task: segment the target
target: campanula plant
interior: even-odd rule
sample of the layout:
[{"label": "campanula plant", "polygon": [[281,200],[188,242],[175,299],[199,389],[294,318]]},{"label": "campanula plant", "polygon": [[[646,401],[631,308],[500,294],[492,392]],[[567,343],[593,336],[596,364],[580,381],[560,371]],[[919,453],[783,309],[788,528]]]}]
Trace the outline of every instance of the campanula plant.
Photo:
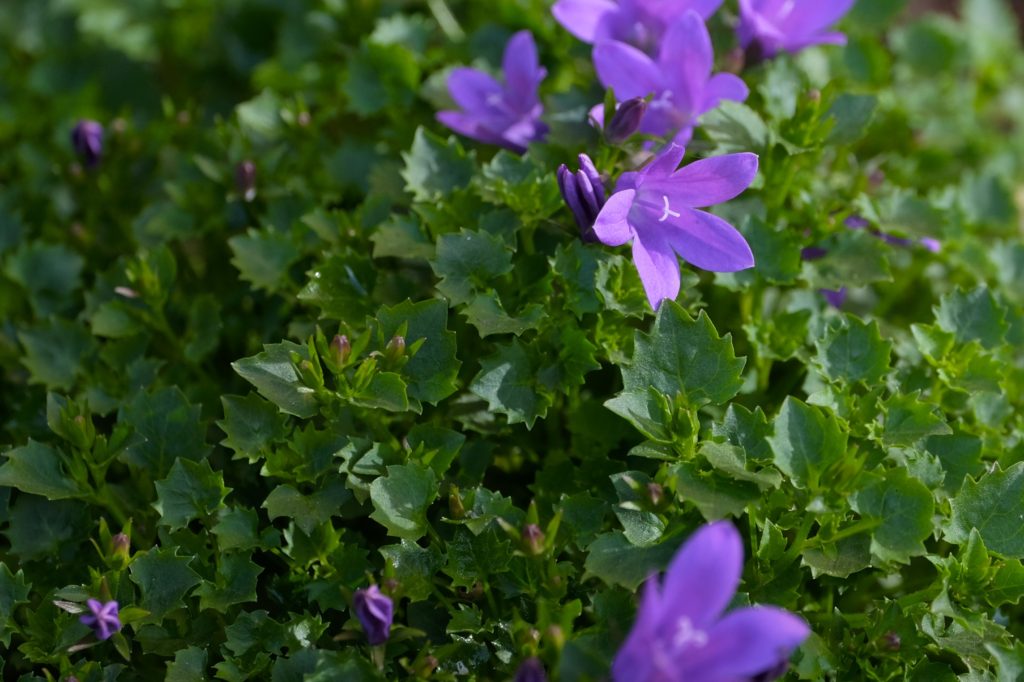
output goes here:
[{"label": "campanula plant", "polygon": [[656,54],[668,27],[680,16],[691,10],[697,12],[703,19],[707,19],[722,5],[722,0],[558,0],[552,7],[552,14],[563,27],[581,41],[592,44],[611,40],[626,43],[652,54]]}]

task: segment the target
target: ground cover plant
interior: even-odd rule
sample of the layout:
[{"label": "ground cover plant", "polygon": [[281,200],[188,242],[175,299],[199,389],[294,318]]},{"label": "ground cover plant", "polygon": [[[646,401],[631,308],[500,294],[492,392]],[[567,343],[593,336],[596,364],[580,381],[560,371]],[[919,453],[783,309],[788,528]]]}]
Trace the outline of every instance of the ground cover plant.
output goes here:
[{"label": "ground cover plant", "polygon": [[721,682],[755,680],[1016,681],[1024,672],[1024,242],[1024,55],[1011,0],[964,0],[942,13],[899,0],[423,0],[139,0],[8,0],[0,5],[0,677],[5,680],[582,680]]}]

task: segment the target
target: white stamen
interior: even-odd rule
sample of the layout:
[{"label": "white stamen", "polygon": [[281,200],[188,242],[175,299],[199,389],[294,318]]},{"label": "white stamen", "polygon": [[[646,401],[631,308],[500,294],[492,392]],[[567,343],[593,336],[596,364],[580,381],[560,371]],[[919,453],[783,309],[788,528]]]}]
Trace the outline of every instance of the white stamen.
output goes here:
[{"label": "white stamen", "polygon": [[702,647],[706,645],[708,641],[707,632],[694,628],[692,621],[688,618],[684,616],[678,620],[675,634],[673,640],[674,646],[678,649],[689,647]]},{"label": "white stamen", "polygon": [[663,195],[664,207],[664,212],[658,222],[665,222],[670,216],[677,218],[681,217],[680,213],[672,210],[670,206],[669,198],[665,195]]}]

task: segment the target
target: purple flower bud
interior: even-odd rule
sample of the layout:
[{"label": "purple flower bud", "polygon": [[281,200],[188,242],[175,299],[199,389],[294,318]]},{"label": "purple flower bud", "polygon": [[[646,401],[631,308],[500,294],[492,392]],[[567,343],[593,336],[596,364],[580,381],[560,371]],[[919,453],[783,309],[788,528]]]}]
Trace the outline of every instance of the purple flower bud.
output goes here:
[{"label": "purple flower bud", "polygon": [[388,640],[393,619],[393,602],[389,597],[381,593],[377,585],[372,585],[368,588],[356,590],[353,596],[353,607],[356,615],[362,625],[370,644],[375,646],[383,643]]},{"label": "purple flower bud", "polygon": [[621,143],[630,137],[639,129],[642,119],[648,108],[648,103],[645,98],[637,97],[628,100],[619,105],[615,113],[606,128],[605,133],[607,140],[614,144]]},{"label": "purple flower bud", "polygon": [[941,241],[931,237],[924,237],[919,240],[919,244],[924,248],[932,253],[940,253],[942,249]]},{"label": "purple flower bud", "polygon": [[807,247],[801,250],[801,254],[802,260],[811,261],[820,259],[827,255],[828,251],[822,247]]},{"label": "purple flower bud", "polygon": [[99,640],[107,640],[116,632],[120,630],[122,626],[119,619],[118,612],[119,607],[117,601],[111,601],[104,603],[94,599],[88,599],[87,606],[89,613],[80,616],[80,622],[93,629],[94,633]]},{"label": "purple flower bud", "polygon": [[351,344],[346,335],[335,335],[331,342],[330,347],[333,358],[338,365],[343,365],[348,359],[351,354]]},{"label": "purple flower bud", "polygon": [[560,192],[573,214],[581,233],[581,238],[586,242],[596,243],[597,239],[593,231],[593,225],[605,202],[604,186],[599,173],[590,158],[585,154],[579,154],[580,170],[573,174],[564,163],[558,168],[557,176]]},{"label": "purple flower bud", "polygon": [[394,364],[405,357],[406,349],[406,341],[404,337],[396,335],[389,340],[384,350],[384,358],[387,363]]},{"label": "purple flower bud", "polygon": [[522,541],[524,549],[527,553],[533,556],[540,556],[544,551],[545,534],[537,524],[527,524],[522,531]]},{"label": "purple flower bud", "polygon": [[538,658],[533,657],[524,660],[520,665],[515,675],[514,682],[547,682],[547,676],[544,668],[541,662]]},{"label": "purple flower bud", "polygon": [[837,309],[842,307],[846,300],[848,292],[846,287],[835,290],[821,289],[820,292],[826,300],[828,304]]},{"label": "purple flower bud", "polygon": [[111,538],[111,555],[120,559],[127,560],[130,554],[130,539],[128,535],[124,533],[118,533]]},{"label": "purple flower bud", "polygon": [[859,215],[854,214],[847,217],[844,221],[844,225],[849,229],[857,230],[860,229],[865,229],[870,227],[870,222],[866,219]]},{"label": "purple flower bud", "polygon": [[256,196],[256,165],[250,160],[241,161],[236,167],[235,172],[235,181],[236,189],[246,202],[250,202],[254,200]]},{"label": "purple flower bud", "polygon": [[102,153],[104,129],[102,125],[95,121],[82,119],[78,122],[71,134],[71,142],[75,152],[80,157],[87,168],[93,168],[97,166],[100,160]]}]

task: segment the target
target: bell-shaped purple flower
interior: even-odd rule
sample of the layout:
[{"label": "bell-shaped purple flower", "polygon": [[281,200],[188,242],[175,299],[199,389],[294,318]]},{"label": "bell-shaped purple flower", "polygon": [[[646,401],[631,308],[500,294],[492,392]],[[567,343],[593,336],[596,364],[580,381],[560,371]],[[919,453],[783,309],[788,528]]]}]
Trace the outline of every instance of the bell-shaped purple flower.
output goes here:
[{"label": "bell-shaped purple flower", "polygon": [[[620,101],[652,96],[639,128],[640,132],[660,137],[671,136],[679,145],[688,142],[700,115],[718,106],[722,100],[745,101],[750,91],[738,76],[728,73],[712,74],[714,55],[710,36],[700,15],[691,10],[685,13],[669,26],[656,59],[621,41],[603,41],[596,44],[593,51],[594,64],[601,83],[612,90]],[[603,106],[591,109],[591,117],[603,126]]]},{"label": "bell-shaped purple flower", "polygon": [[812,45],[821,44],[843,45],[846,41],[845,34],[827,30],[846,14],[854,4],[855,0],[739,0],[740,12],[738,35],[741,46],[747,50],[748,61],[754,62],[773,57],[782,51],[796,52]]},{"label": "bell-shaped purple flower", "polygon": [[518,153],[525,153],[528,143],[542,139],[549,129],[540,119],[544,109],[537,91],[547,72],[539,63],[537,48],[531,33],[527,31],[520,31],[513,36],[506,45],[503,58],[504,85],[488,74],[473,68],[456,68],[447,81],[449,93],[461,110],[439,112],[436,119],[459,134],[479,141],[504,147]]},{"label": "bell-shaped purple flower", "polygon": [[677,255],[698,268],[716,272],[732,272],[754,267],[754,259],[751,249],[741,234],[725,220],[699,209],[727,201],[741,194],[755,179],[759,157],[750,153],[731,154],[704,159],[677,170],[686,150],[681,145],[672,144],[638,172],[624,174],[596,220],[594,230],[601,243],[616,246],[632,241],[633,258],[651,306],[656,309],[664,299],[676,299],[680,286],[680,268]]},{"label": "bell-shaped purple flower", "polygon": [[117,601],[111,601],[104,603],[90,598],[87,602],[88,613],[82,615],[79,619],[81,623],[91,628],[98,640],[107,640],[122,627],[119,617],[119,606]]},{"label": "bell-shaped purple flower", "polygon": [[558,0],[552,8],[553,15],[567,30],[583,42],[594,43],[611,40],[626,43],[652,54],[656,52],[669,25],[680,16],[690,10],[696,11],[702,18],[707,19],[719,8],[723,0],[617,0]]},{"label": "bell-shaped purple flower", "polygon": [[615,657],[612,671],[615,682],[730,682],[744,680],[769,680],[785,670],[784,664],[810,632],[804,620],[787,611],[771,606],[740,608],[723,615],[740,582],[743,565],[743,549],[739,534],[730,522],[711,523],[697,531],[675,555],[662,582],[653,577],[645,583],[634,627]]},{"label": "bell-shaped purple flower", "polygon": [[355,613],[363,628],[370,644],[375,646],[386,642],[389,637],[392,623],[394,606],[392,599],[380,592],[378,585],[372,585],[368,588],[356,590],[353,596],[353,606]]},{"label": "bell-shaped purple flower", "polygon": [[580,168],[574,173],[564,164],[559,167],[557,174],[558,185],[564,200],[571,210],[580,230],[581,238],[586,242],[594,242],[598,241],[593,229],[594,223],[606,201],[603,182],[591,159],[585,153],[578,156]]},{"label": "bell-shaped purple flower", "polygon": [[87,168],[93,168],[97,166],[102,156],[104,129],[102,125],[96,121],[83,119],[78,122],[72,131],[71,136],[72,147]]}]

